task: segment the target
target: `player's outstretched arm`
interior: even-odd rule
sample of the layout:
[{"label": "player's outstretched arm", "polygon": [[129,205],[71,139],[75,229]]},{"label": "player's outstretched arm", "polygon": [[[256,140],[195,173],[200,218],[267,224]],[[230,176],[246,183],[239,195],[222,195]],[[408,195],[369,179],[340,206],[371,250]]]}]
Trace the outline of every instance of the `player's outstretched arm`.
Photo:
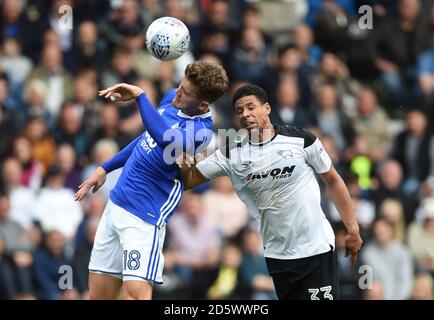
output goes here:
[{"label": "player's outstretched arm", "polygon": [[78,201],[82,200],[91,187],[94,186],[93,193],[95,193],[104,183],[106,179],[106,175],[111,172],[119,168],[123,167],[133,151],[136,144],[140,141],[141,135],[140,135],[126,146],[124,149],[119,152],[109,160],[105,162],[99,167],[95,170],[91,177],[90,177],[80,185],[78,190],[75,195],[75,200]]},{"label": "player's outstretched arm", "polygon": [[164,139],[164,134],[169,130],[178,130],[176,129],[172,129],[163,119],[160,114],[151,103],[142,89],[136,86],[124,83],[120,83],[112,86],[104,90],[99,91],[99,95],[112,100],[113,101],[128,101],[136,98],[142,120],[142,121],[148,132],[158,145],[164,147],[170,144],[174,144],[174,147],[184,150],[191,150],[194,143],[193,138],[188,136],[184,130],[179,130],[183,138],[181,139],[176,139],[173,141]]},{"label": "player's outstretched arm", "polygon": [[184,184],[184,189],[186,190],[190,189],[207,181],[208,181],[195,166],[195,162],[192,156],[186,153],[182,153],[176,160],[177,164],[180,169],[180,177]]},{"label": "player's outstretched arm", "polygon": [[100,166],[95,170],[93,174],[80,185],[78,190],[75,195],[75,201],[81,201],[85,196],[92,186],[93,188],[92,192],[95,193],[104,183],[105,182],[107,173],[104,168]]},{"label": "player's outstretched arm", "polygon": [[107,98],[113,101],[128,101],[134,99],[142,93],[143,93],[143,90],[139,87],[132,85],[124,83],[119,83],[102,90],[99,91],[99,96]]},{"label": "player's outstretched arm", "polygon": [[351,255],[352,266],[354,267],[359,252],[363,243],[359,231],[359,226],[356,219],[355,210],[354,206],[347,188],[344,182],[337,172],[333,165],[332,165],[329,171],[319,175],[325,183],[332,199],[346,227],[348,233],[345,239],[346,255]]}]

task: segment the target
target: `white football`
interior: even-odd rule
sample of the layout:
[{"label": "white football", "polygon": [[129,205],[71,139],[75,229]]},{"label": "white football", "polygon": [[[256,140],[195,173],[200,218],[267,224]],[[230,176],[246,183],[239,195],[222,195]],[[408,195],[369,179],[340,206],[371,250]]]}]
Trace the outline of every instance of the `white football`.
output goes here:
[{"label": "white football", "polygon": [[190,39],[189,31],[185,24],[178,19],[171,17],[163,17],[158,19],[157,19],[151,23],[147,30],[145,39],[146,47],[151,54],[158,59],[166,61],[177,59],[187,51],[189,47]]}]

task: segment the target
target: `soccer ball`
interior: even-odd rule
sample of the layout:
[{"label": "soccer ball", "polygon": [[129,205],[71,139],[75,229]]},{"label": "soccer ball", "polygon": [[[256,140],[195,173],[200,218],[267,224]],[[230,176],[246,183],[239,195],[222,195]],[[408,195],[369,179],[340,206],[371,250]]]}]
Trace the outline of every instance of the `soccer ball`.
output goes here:
[{"label": "soccer ball", "polygon": [[151,23],[147,30],[145,39],[146,47],[151,54],[158,59],[166,61],[177,59],[187,51],[189,47],[190,39],[189,31],[185,24],[178,19],[171,17],[163,17],[158,19],[157,19]]}]

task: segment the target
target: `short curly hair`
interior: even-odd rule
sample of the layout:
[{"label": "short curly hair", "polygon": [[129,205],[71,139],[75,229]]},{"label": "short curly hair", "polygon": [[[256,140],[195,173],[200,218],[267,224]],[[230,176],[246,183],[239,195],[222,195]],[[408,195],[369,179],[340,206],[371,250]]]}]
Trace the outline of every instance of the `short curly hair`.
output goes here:
[{"label": "short curly hair", "polygon": [[229,80],[225,70],[223,67],[217,64],[203,61],[197,61],[188,65],[185,70],[185,76],[194,86],[197,90],[197,95],[199,98],[211,103],[216,100],[226,92],[229,84]]}]

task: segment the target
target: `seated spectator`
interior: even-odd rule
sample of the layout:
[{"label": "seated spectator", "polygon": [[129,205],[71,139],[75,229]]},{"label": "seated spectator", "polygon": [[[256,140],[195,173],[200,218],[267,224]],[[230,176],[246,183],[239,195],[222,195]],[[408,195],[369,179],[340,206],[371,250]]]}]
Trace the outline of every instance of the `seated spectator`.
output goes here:
[{"label": "seated spectator", "polygon": [[355,79],[351,75],[346,64],[333,53],[327,52],[322,55],[319,69],[317,73],[313,75],[310,81],[313,91],[316,91],[324,85],[331,85],[335,88],[336,93],[339,98],[342,110],[347,116],[354,116],[356,107],[356,97],[361,88],[360,83]]},{"label": "seated spectator", "polygon": [[302,60],[308,65],[317,66],[321,60],[322,51],[321,47],[314,43],[313,34],[312,29],[308,26],[304,24],[300,24],[295,26],[293,30],[293,38],[294,44],[300,51],[302,56]]},{"label": "seated spectator", "polygon": [[422,202],[422,206],[425,213],[424,221],[421,223],[415,221],[409,226],[408,233],[408,242],[412,254],[416,261],[416,265],[421,271],[428,272],[434,277],[434,200],[431,198],[425,198]]},{"label": "seated spectator", "polygon": [[119,125],[120,119],[119,111],[116,105],[112,103],[108,102],[103,104],[99,111],[99,118],[101,122],[101,126],[89,137],[89,141],[87,144],[87,148],[86,152],[89,156],[92,149],[97,142],[103,139],[111,139],[115,141],[117,145],[119,150],[124,149],[129,143],[132,139],[127,135],[122,132]]},{"label": "seated spectator", "polygon": [[298,126],[304,128],[309,128],[310,122],[307,106],[303,106],[299,104],[299,98],[298,87],[296,83],[292,80],[281,80],[277,89],[276,94],[276,102],[273,107],[270,116],[273,123],[280,125],[289,125]]},{"label": "seated spectator", "polygon": [[397,241],[393,239],[393,230],[391,225],[384,218],[380,218],[373,224],[374,239],[367,243],[361,254],[361,258],[362,264],[366,264],[372,268],[374,280],[378,281],[383,286],[384,292],[384,299],[389,300],[405,300],[409,298],[413,281],[413,264],[410,253],[407,247],[401,244]]},{"label": "seated spectator", "polygon": [[190,298],[199,298],[204,297],[212,279],[212,275],[210,271],[216,268],[220,258],[221,242],[222,238],[218,231],[217,227],[207,216],[201,199],[199,195],[191,193],[184,193],[184,194],[179,212],[174,214],[171,224],[168,225],[169,235],[168,249],[165,253],[166,259],[172,262],[168,270],[173,269],[181,276],[190,293]]},{"label": "seated spectator", "polygon": [[[92,154],[91,163],[84,168],[82,172],[82,181],[85,181],[93,173],[96,168],[106,161],[112,158],[119,150],[116,142],[110,139],[102,139],[97,142],[93,147]],[[105,183],[102,186],[97,192],[106,199],[108,199],[108,195],[115,185],[123,169],[119,168],[107,174]]]},{"label": "seated spectator", "polygon": [[399,134],[394,140],[392,149],[389,157],[396,160],[401,164],[404,172],[403,191],[407,194],[411,194],[417,191],[423,181],[430,175],[434,174],[434,138],[428,126],[429,122],[427,116],[423,111],[416,108],[408,109],[405,116],[406,126],[405,130]]},{"label": "seated spectator", "polygon": [[47,88],[47,93],[44,104],[53,117],[57,117],[60,108],[63,101],[72,97],[72,79],[70,74],[63,68],[62,54],[60,48],[52,43],[51,45],[47,45],[43,48],[41,56],[40,64],[32,70],[28,80],[29,81],[36,79],[43,81]]},{"label": "seated spectator", "polygon": [[23,95],[24,102],[27,119],[35,117],[39,117],[43,119],[46,127],[51,130],[54,128],[55,121],[53,116],[48,110],[45,104],[45,97],[47,94],[47,89],[46,85],[42,80],[38,79],[33,79],[27,83]]},{"label": "seated spectator", "polygon": [[85,238],[75,249],[73,260],[73,265],[75,286],[83,299],[88,299],[89,290],[88,285],[88,276],[89,272],[88,267],[91,253],[94,242],[95,235],[99,224],[100,218],[96,216],[94,216],[86,223]]},{"label": "seated spectator", "polygon": [[25,137],[30,140],[33,155],[36,160],[42,165],[42,172],[46,173],[48,168],[55,162],[56,154],[56,144],[54,138],[51,134],[45,122],[43,117],[39,115],[29,116],[26,125],[23,132]]},{"label": "seated spectator", "polygon": [[367,154],[372,161],[377,162],[382,161],[389,151],[392,135],[390,124],[390,120],[384,110],[379,106],[375,92],[369,89],[364,89],[358,94],[357,101],[357,113],[353,120],[356,134],[361,135],[366,141],[368,149],[368,154]]},{"label": "seated spectator", "polygon": [[345,227],[342,222],[341,222],[334,225],[336,249],[337,263],[337,273],[339,274],[338,281],[339,281],[340,299],[345,300],[357,300],[361,298],[362,291],[359,287],[359,279],[360,275],[357,271],[358,269],[357,267],[353,268],[351,265],[351,262],[346,255],[345,243],[346,231]]},{"label": "seated spectator", "polygon": [[22,170],[21,180],[21,184],[28,187],[34,191],[36,191],[40,188],[42,181],[43,167],[41,163],[34,157],[31,142],[29,139],[24,136],[17,136],[12,143],[12,154],[19,162],[21,166]]},{"label": "seated spectator", "polygon": [[316,90],[316,108],[313,112],[313,124],[318,127],[322,134],[326,134],[332,137],[338,150],[343,153],[353,143],[354,135],[354,130],[351,121],[340,109],[338,105],[339,100],[336,89],[333,85],[323,84]]},{"label": "seated spectator", "polygon": [[59,280],[62,275],[59,271],[61,267],[70,265],[70,262],[65,257],[65,239],[60,232],[53,230],[49,230],[45,236],[44,245],[37,249],[34,256],[34,264],[35,282],[38,294],[38,298],[48,300],[56,300],[61,299],[61,289],[59,286]]},{"label": "seated spectator", "polygon": [[35,219],[35,215],[34,206],[36,197],[35,192],[31,189],[22,185],[21,181],[22,175],[22,169],[17,159],[13,158],[9,158],[3,162],[2,171],[2,178],[6,192],[8,192],[11,207],[10,212],[10,218],[21,225],[24,229],[28,230],[32,229],[33,223]]},{"label": "seated spectator", "polygon": [[406,225],[413,221],[414,218],[415,202],[413,198],[405,194],[402,190],[403,171],[400,163],[394,160],[388,160],[379,166],[378,170],[379,186],[372,193],[377,210],[382,202],[386,199],[391,199],[398,200],[404,208],[405,219],[404,220]]},{"label": "seated spectator", "polygon": [[11,286],[10,291],[11,289],[12,298],[17,299],[30,299],[34,298],[33,293],[32,271],[33,261],[33,248],[32,239],[29,231],[25,230],[21,225],[14,221],[10,220],[10,204],[8,196],[0,193],[0,237],[4,240],[3,247],[3,251],[6,256],[6,259],[10,258],[10,272],[8,281]]},{"label": "seated spectator", "polygon": [[218,267],[216,279],[211,284],[207,291],[207,296],[209,300],[236,299],[240,298],[239,288],[240,286],[239,275],[239,270],[241,262],[241,253],[239,247],[233,244],[229,243],[223,246],[221,262]]},{"label": "seated spectator", "polygon": [[273,300],[277,299],[274,287],[273,280],[269,274],[263,254],[262,240],[258,232],[251,227],[247,227],[242,234],[242,259],[239,274],[241,283],[245,293],[244,299],[263,300]]},{"label": "seated spectator", "polygon": [[77,162],[77,158],[74,150],[72,146],[68,144],[63,144],[58,147],[57,152],[57,162],[60,168],[61,172],[65,178],[64,187],[68,188],[75,192],[78,190],[78,187],[81,183],[81,170]]},{"label": "seated spectator", "polygon": [[220,231],[225,238],[235,237],[239,232],[247,223],[250,217],[249,213],[247,211],[246,207],[237,196],[230,181],[227,177],[221,177],[212,181],[212,185],[211,190],[206,191],[203,195],[203,202],[206,216],[216,225],[219,227]]},{"label": "seated spectator", "polygon": [[58,145],[64,143],[68,143],[73,146],[77,156],[79,159],[85,152],[87,136],[85,131],[83,119],[83,114],[84,110],[81,109],[79,105],[70,101],[65,101],[62,105],[54,133],[55,140]]},{"label": "seated spectator", "polygon": [[434,295],[433,294],[434,286],[432,277],[428,274],[421,273],[421,274],[416,275],[413,285],[412,293],[411,294],[410,299],[413,300],[433,300]]},{"label": "seated spectator", "polygon": [[63,187],[65,178],[58,165],[54,165],[49,168],[45,178],[45,185],[42,189],[35,203],[35,215],[37,220],[39,221],[43,231],[52,230],[54,229],[63,236],[63,241],[71,242],[75,235],[79,224],[83,217],[83,212],[80,204],[74,201],[74,192],[70,189]]},{"label": "seated spectator", "polygon": [[387,94],[388,102],[393,105],[394,109],[400,106],[410,106],[412,99],[412,93],[416,74],[414,65],[419,54],[428,48],[429,40],[429,29],[421,10],[421,0],[399,0],[397,8],[397,14],[388,17],[378,24],[376,31],[372,33],[372,50],[371,54],[376,66],[380,73],[381,81]]},{"label": "seated spectator", "polygon": [[406,237],[405,230],[406,232],[404,217],[404,210],[402,204],[398,200],[394,199],[385,199],[380,205],[378,210],[379,212],[379,216],[384,218],[392,225],[393,231],[393,238],[397,240],[401,243],[405,243]]}]

